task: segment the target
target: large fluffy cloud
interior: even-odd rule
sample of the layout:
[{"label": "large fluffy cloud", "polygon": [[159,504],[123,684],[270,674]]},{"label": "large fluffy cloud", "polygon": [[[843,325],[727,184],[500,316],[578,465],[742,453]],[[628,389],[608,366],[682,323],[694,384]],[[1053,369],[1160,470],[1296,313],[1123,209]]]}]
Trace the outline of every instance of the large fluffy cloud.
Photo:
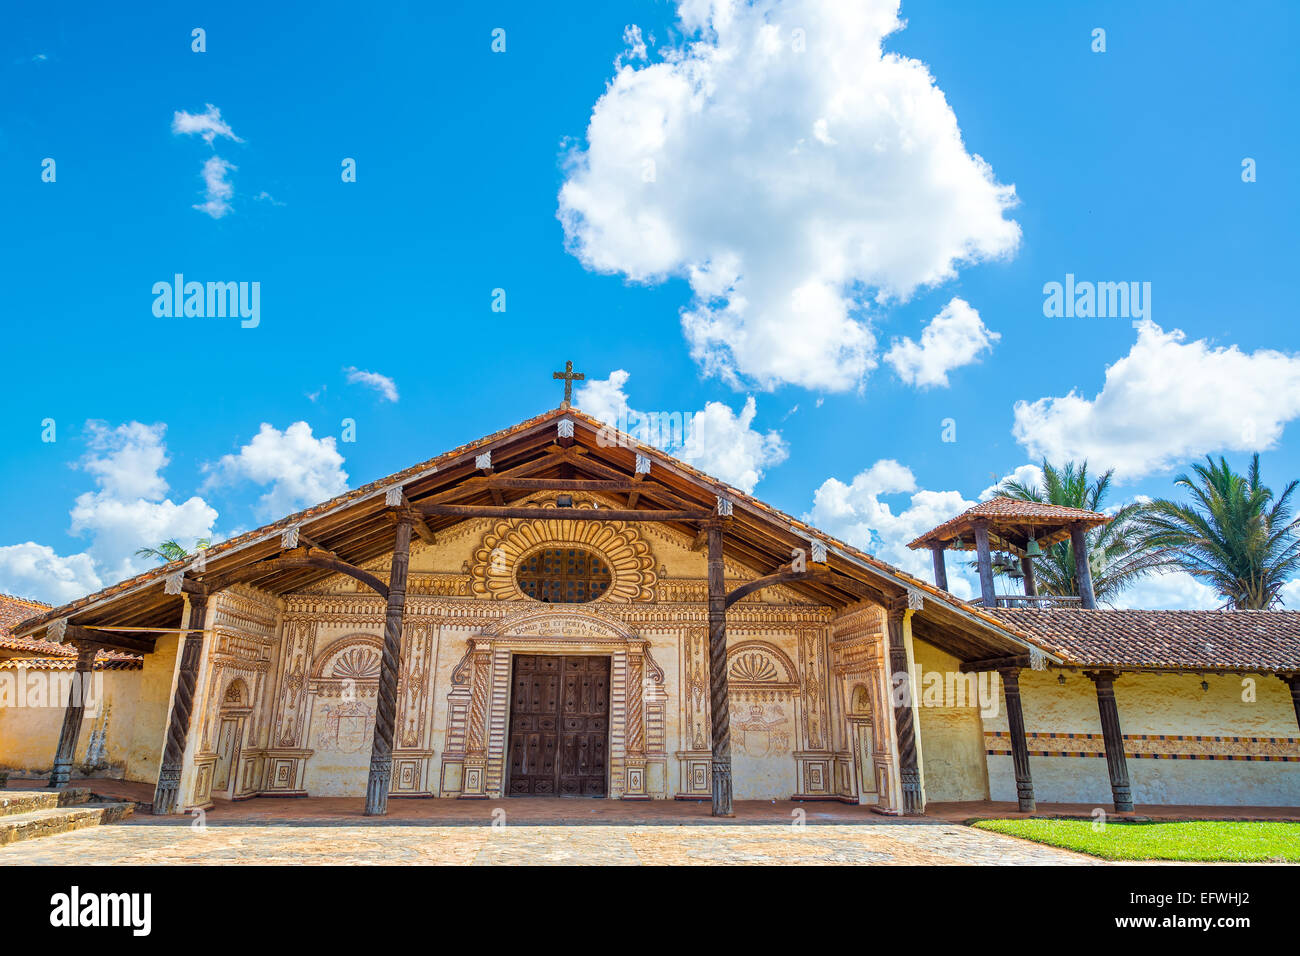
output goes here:
[{"label": "large fluffy cloud", "polygon": [[952,277],[960,264],[1010,253],[1019,244],[1020,228],[1003,214],[1016,198],[979,156],[967,153],[954,113],[922,62],[882,51],[883,39],[901,27],[896,0],[686,1],[678,9],[685,41],[677,47],[658,46],[663,61],[641,64],[642,48],[632,49],[592,111],[585,148],[572,152],[558,210],[570,248],[588,268],[652,283],[674,275],[688,278],[694,297],[681,319],[696,360],[735,383],[746,378],[768,388],[785,381],[819,389],[851,390],[878,361],[868,315],[879,305]]},{"label": "large fluffy cloud", "polygon": [[[829,478],[815,491],[813,509],[806,519],[813,525],[926,581],[934,580],[930,551],[911,551],[905,546],[912,540],[975,504],[956,491],[931,491],[920,488],[911,470],[893,459],[881,459],[846,483],[836,478]],[[975,593],[963,564],[966,559],[949,554],[948,577],[950,591],[959,597],[970,598]],[[884,499],[906,496],[898,510]]]},{"label": "large fluffy cloud", "polygon": [[1264,349],[1247,354],[1235,346],[1213,347],[1203,339],[1186,343],[1183,331],[1164,331],[1148,319],[1138,324],[1138,339],[1128,354],[1107,368],[1103,390],[1090,400],[1072,390],[1068,395],[1015,404],[1013,434],[1034,459],[1045,456],[1055,462],[1087,459],[1097,473],[1113,467],[1120,478],[1133,479],[1215,451],[1250,451],[1271,447],[1281,435],[1285,423],[1300,415],[1300,357]]},{"label": "large fluffy cloud", "polygon": [[347,474],[341,469],[345,458],[338,452],[334,437],[315,438],[308,422],[298,421],[281,431],[268,423],[262,423],[257,435],[236,454],[223,456],[216,464],[208,467],[209,473],[205,488],[247,480],[271,486],[259,500],[259,513],[264,518],[270,520],[331,498],[347,490]]},{"label": "large fluffy cloud", "polygon": [[720,402],[708,402],[702,410],[694,412],[645,412],[632,409],[624,389],[629,377],[628,371],[618,369],[605,380],[590,379],[577,389],[576,404],[592,416],[630,434],[639,441],[655,446],[748,493],[752,491],[767,469],[785,460],[789,451],[777,430],[761,432],[753,427],[757,412],[756,400],[750,395],[739,412]]}]

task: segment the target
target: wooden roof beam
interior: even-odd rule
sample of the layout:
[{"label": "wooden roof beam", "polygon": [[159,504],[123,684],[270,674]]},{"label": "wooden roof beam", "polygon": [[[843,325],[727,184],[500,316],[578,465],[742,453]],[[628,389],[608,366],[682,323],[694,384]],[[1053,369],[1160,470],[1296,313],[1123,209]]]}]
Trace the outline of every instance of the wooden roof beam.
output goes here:
[{"label": "wooden roof beam", "polygon": [[712,512],[701,510],[664,510],[588,508],[569,508],[557,509],[533,507],[456,505],[452,504],[428,504],[421,502],[413,506],[426,516],[468,518],[519,518],[560,517],[583,521],[650,521],[671,522],[708,520],[713,517]]}]

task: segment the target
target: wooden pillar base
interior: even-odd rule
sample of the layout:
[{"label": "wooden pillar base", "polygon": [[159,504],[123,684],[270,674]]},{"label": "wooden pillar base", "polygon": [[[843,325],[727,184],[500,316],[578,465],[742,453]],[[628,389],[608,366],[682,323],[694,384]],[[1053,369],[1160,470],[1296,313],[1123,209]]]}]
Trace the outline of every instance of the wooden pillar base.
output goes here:
[{"label": "wooden pillar base", "polygon": [[364,811],[365,816],[375,816],[386,815],[389,792],[391,781],[391,759],[385,760],[373,760],[369,772]]},{"label": "wooden pillar base", "polygon": [[56,761],[51,774],[48,785],[50,788],[59,789],[66,788],[70,782],[71,776],[71,763],[63,761]]},{"label": "wooden pillar base", "polygon": [[732,776],[730,762],[723,763],[713,762],[711,769],[712,791],[712,810],[711,815],[717,817],[734,817]]},{"label": "wooden pillar base", "polygon": [[179,811],[180,777],[180,771],[165,770],[160,773],[155,792],[151,811],[152,815],[167,815],[174,814]]}]

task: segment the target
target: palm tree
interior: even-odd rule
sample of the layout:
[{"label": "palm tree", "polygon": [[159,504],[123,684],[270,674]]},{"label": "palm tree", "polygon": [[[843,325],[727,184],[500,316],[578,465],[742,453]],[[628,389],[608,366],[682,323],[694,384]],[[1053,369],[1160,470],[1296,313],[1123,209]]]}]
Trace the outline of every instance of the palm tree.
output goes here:
[{"label": "palm tree", "polygon": [[[174,539],[169,539],[159,544],[156,548],[142,547],[134,553],[139,557],[152,557],[164,564],[190,557],[191,553]],[[205,537],[196,539],[195,546],[195,551],[206,550],[210,545],[210,539]]]},{"label": "palm tree", "polygon": [[1175,485],[1189,492],[1192,500],[1188,505],[1162,499],[1152,502],[1143,523],[1145,539],[1164,566],[1181,569],[1214,587],[1226,600],[1225,607],[1237,609],[1266,609],[1281,603],[1280,589],[1300,570],[1300,520],[1293,519],[1290,499],[1299,482],[1292,480],[1278,496],[1260,481],[1259,456],[1254,454],[1247,476],[1234,473],[1223,456],[1217,464],[1207,455],[1206,463],[1193,465],[1194,478],[1185,473],[1175,478]]},{"label": "palm tree", "polygon": [[[1095,595],[1098,601],[1110,604],[1128,587],[1160,566],[1160,560],[1140,538],[1139,531],[1144,504],[1134,502],[1123,506],[1113,513],[1110,523],[1087,531],[1087,543]],[[1044,459],[1042,463],[1042,487],[1007,478],[997,489],[998,494],[1022,500],[1100,512],[1111,484],[1113,469],[1090,481],[1086,460],[1080,464],[1069,462],[1058,468]],[[1066,540],[1045,548],[1042,556],[1033,560],[1037,592],[1042,595],[1077,596],[1074,554],[1070,541]],[[1018,576],[1019,568],[1003,567],[1003,574],[1014,569]]]}]

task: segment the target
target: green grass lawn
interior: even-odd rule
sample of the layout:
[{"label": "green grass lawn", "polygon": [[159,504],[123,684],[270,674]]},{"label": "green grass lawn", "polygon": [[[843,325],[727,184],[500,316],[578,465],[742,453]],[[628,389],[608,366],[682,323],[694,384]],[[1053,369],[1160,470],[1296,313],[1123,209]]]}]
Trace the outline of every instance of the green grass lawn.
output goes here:
[{"label": "green grass lawn", "polygon": [[1098,831],[1091,820],[1023,819],[977,821],[976,827],[1113,860],[1155,860],[1255,862],[1277,861],[1300,862],[1300,823],[1272,822],[1195,821],[1151,823],[1131,822],[1110,822]]}]

